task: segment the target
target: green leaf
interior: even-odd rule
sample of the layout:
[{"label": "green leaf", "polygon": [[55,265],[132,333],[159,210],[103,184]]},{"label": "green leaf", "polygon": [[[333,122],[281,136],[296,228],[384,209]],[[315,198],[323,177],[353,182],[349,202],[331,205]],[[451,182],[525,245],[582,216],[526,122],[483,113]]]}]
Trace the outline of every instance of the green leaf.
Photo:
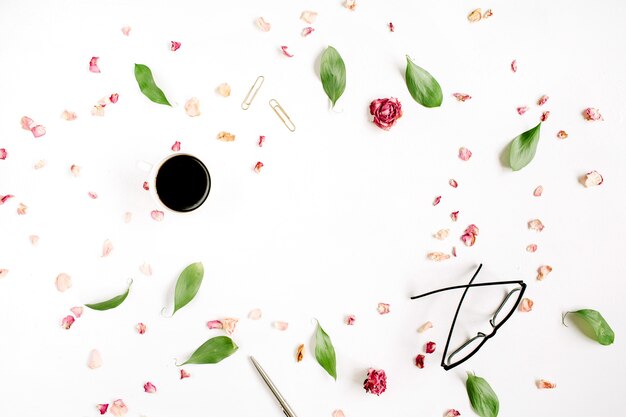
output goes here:
[{"label": "green leaf", "polygon": [[190,364],[212,364],[217,363],[230,356],[238,350],[238,346],[234,343],[232,339],[226,336],[218,336],[207,340],[207,341],[195,350],[188,360],[179,366]]},{"label": "green leaf", "polygon": [[162,90],[156,85],[150,68],[142,64],[135,64],[134,73],[141,92],[148,98],[155,103],[171,106]]},{"label": "green leaf", "polygon": [[318,321],[316,332],[315,357],[318,362],[328,373],[331,376],[336,380],[337,376],[336,371],[336,358],[335,351],[329,336],[327,334],[322,328]]},{"label": "green leaf", "polygon": [[499,401],[496,394],[486,380],[482,378],[468,373],[468,377],[466,383],[466,388],[472,407],[477,414],[482,417],[497,417],[499,410]]},{"label": "green leaf", "polygon": [[592,309],[580,309],[582,310],[568,312],[564,314],[563,321],[568,314],[572,314],[580,320],[576,323],[581,330],[581,331],[602,345],[609,345],[613,343],[615,336],[613,331],[601,314],[597,311]]},{"label": "green leaf", "polygon": [[540,135],[540,130],[541,122],[538,125],[514,138],[509,147],[509,158],[510,166],[514,172],[523,168],[531,162],[535,155]]},{"label": "green leaf", "polygon": [[200,261],[189,265],[183,270],[178,279],[175,290],[175,299],[173,315],[181,308],[188,304],[196,295],[199,289],[203,279],[204,271],[203,265]]},{"label": "green leaf", "polygon": [[337,50],[331,46],[330,46],[322,53],[320,68],[320,75],[324,90],[334,106],[345,90],[346,82],[346,71],[344,62]]},{"label": "green leaf", "polygon": [[85,306],[91,309],[99,311],[103,311],[115,308],[122,304],[125,300],[129,294],[131,285],[132,285],[132,280],[131,280],[126,291],[124,293],[105,301],[97,303],[91,304],[85,304]]},{"label": "green leaf", "polygon": [[442,90],[439,84],[433,76],[425,70],[413,63],[407,55],[406,58],[407,62],[405,78],[408,89],[411,95],[417,103],[429,108],[438,107],[441,105],[443,98]]}]

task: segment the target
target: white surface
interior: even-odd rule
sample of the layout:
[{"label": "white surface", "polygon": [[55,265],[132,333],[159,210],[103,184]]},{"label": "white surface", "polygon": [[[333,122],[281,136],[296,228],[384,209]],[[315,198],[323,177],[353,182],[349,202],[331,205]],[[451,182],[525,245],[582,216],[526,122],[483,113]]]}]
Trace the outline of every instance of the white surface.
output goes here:
[{"label": "white surface", "polygon": [[[0,208],[0,267],[11,270],[0,282],[0,414],[4,416],[96,416],[95,405],[123,398],[133,416],[282,415],[246,357],[254,353],[300,416],[328,416],[339,407],[349,416],[442,416],[451,407],[473,416],[463,383],[468,370],[486,378],[500,397],[501,416],[612,415],[624,407],[618,391],[626,371],[622,338],[626,331],[624,312],[624,132],[626,3],[615,0],[591,5],[588,1],[468,2],[361,1],[352,13],[339,2],[240,1],[236,2],[82,1],[3,1],[0,6],[0,143],[10,154],[0,165],[0,193],[17,196]],[[472,360],[447,373],[438,364],[459,293],[410,302],[409,295],[467,281],[475,265],[485,262],[485,279],[524,279],[536,308],[529,314],[516,314]],[[136,168],[136,160],[158,161],[175,141],[204,160],[211,172],[214,187],[204,208],[188,216],[167,215],[161,224],[149,218],[155,205],[142,187],[145,175]],[[180,382],[173,358],[183,359],[208,338],[222,333],[205,328],[208,319],[240,318],[234,337],[240,351],[216,366],[186,366],[192,377]],[[534,162],[516,174],[499,164],[499,155],[513,137],[536,124],[542,110],[551,110]],[[437,77],[445,92],[442,108],[425,110],[411,99],[404,82],[405,53]],[[617,333],[615,345],[604,347],[561,325],[561,312],[585,307],[599,309]],[[341,53],[347,65],[347,88],[335,111],[331,112],[316,71],[320,54],[329,43]],[[188,263],[203,261],[207,275],[197,298],[170,320],[160,317],[161,308],[171,306],[175,278]],[[135,279],[131,294],[120,308],[104,313],[87,311],[68,332],[58,326],[70,307],[121,293],[130,277]],[[316,363],[311,349],[316,317],[332,338],[337,354],[338,378],[335,383]],[[388,133],[371,124],[367,109],[373,98],[398,96],[405,114]],[[161,89],[179,106],[171,108],[149,102],[138,90],[133,74],[133,63],[149,64]],[[378,397],[364,393],[361,384],[369,366],[387,371],[388,391]],[[266,103],[273,97],[282,104],[298,128],[289,133]],[[267,79],[249,111],[239,107],[252,82],[262,73]],[[121,97],[101,118],[90,116],[91,105],[116,91]],[[47,127],[48,134],[38,139],[19,127],[24,114]],[[476,246],[466,249],[457,238],[471,222],[481,228]],[[576,179],[591,169],[604,174],[604,185],[586,190]],[[429,339],[440,345],[421,371],[412,362]],[[312,36],[301,38],[303,9],[320,12]],[[426,260],[426,252],[454,247],[459,257],[439,264]],[[469,25],[465,16],[475,7],[495,10],[491,19]],[[61,271],[72,275],[74,286],[65,293],[57,292],[53,281]],[[182,106],[192,95],[199,98],[203,115],[189,119]],[[606,121],[586,123],[580,114],[585,107],[599,107]],[[96,347],[105,361],[99,370],[87,369],[88,354]],[[543,282],[535,281],[537,267],[550,263],[555,271]],[[541,234],[527,230],[526,221],[539,217],[547,227]],[[540,377],[557,383],[557,389],[543,392],[534,387]],[[223,81],[232,85],[232,97],[222,98],[213,91]],[[253,23],[261,15],[273,25],[269,33],[261,33]],[[468,163],[456,158],[459,146],[467,146],[475,154]],[[451,237],[441,243],[431,237],[439,228],[451,228]],[[238,135],[232,144],[215,140],[222,129]],[[90,57],[100,56],[101,75],[88,72]],[[299,342],[307,346],[304,362],[297,364],[293,357]],[[78,120],[68,123],[59,117],[64,108],[78,112]],[[153,277],[142,276],[137,268],[146,260],[154,267]],[[115,244],[110,258],[99,257],[106,238]],[[262,308],[264,317],[257,322],[246,319],[249,309]],[[472,100],[460,104],[450,95],[456,91],[472,94]],[[391,303],[391,313],[381,317],[376,311],[377,302]],[[285,333],[271,328],[275,319],[290,322]],[[436,327],[422,335],[415,330],[429,319]],[[142,392],[146,380],[159,388],[154,396]],[[543,109],[534,104],[543,93],[551,97]],[[71,163],[83,167],[79,179],[69,173]],[[141,337],[133,328],[141,320],[149,330]],[[295,58],[282,57],[279,46],[288,45]],[[168,51],[170,40],[183,42],[179,52]],[[353,328],[342,323],[347,314],[357,315]],[[541,199],[531,195],[539,183],[546,188]],[[514,109],[523,104],[532,109],[521,118]],[[260,176],[251,170],[258,160],[266,164]],[[15,214],[20,201],[29,207],[25,216]],[[535,255],[524,251],[529,242],[540,245]],[[39,247],[30,247],[30,234],[41,236]],[[41,171],[31,168],[41,158],[49,163]],[[452,210],[461,210],[457,224],[448,219]],[[571,135],[565,141],[555,139],[561,128]],[[119,31],[124,24],[133,27],[128,38]],[[515,75],[508,67],[514,58],[520,67]],[[259,134],[268,137],[262,149],[256,145]],[[446,185],[451,177],[460,183],[458,190]],[[122,221],[126,211],[134,213],[132,223]],[[436,195],[443,195],[440,206],[431,206]],[[88,191],[98,192],[98,200],[88,199]]]}]

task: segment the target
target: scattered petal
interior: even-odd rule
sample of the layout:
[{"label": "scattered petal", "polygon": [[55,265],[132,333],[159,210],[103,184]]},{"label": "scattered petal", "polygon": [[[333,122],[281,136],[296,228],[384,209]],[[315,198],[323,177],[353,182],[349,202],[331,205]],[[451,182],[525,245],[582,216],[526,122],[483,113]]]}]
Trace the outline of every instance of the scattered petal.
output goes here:
[{"label": "scattered petal", "polygon": [[456,247],[452,247],[451,252],[451,253],[453,257],[457,257]]},{"label": "scattered petal", "polygon": [[147,326],[144,323],[140,322],[135,327],[138,333],[141,335],[145,334],[147,330]]},{"label": "scattered petal", "polygon": [[155,385],[154,384],[150,382],[146,382],[143,387],[144,387],[144,391],[147,393],[156,393],[157,389]]},{"label": "scattered petal", "polygon": [[223,131],[218,133],[217,139],[226,142],[230,142],[234,141],[236,137],[232,134],[228,132]]},{"label": "scattered petal", "polygon": [[547,102],[549,98],[549,96],[545,95],[543,95],[538,101],[537,105],[541,106]]},{"label": "scattered petal", "polygon": [[377,310],[380,315],[388,314],[390,311],[390,305],[386,303],[378,303],[378,305]]},{"label": "scattered petal", "polygon": [[542,379],[541,379],[537,381],[537,387],[540,389],[552,389],[556,388],[556,384]]},{"label": "scattered petal", "polygon": [[552,272],[553,268],[551,266],[547,265],[543,265],[538,269],[538,273],[537,280],[541,280],[545,279],[548,274]]},{"label": "scattered petal", "polygon": [[586,108],[583,113],[585,120],[590,121],[600,121],[604,120],[598,109],[594,108]]},{"label": "scattered petal", "polygon": [[37,246],[40,238],[36,235],[30,235],[29,237],[30,241],[33,246]]},{"label": "scattered petal", "polygon": [[439,204],[441,200],[441,196],[437,196],[434,200],[432,204],[434,205],[432,206],[435,206]]},{"label": "scattered petal", "polygon": [[512,72],[516,73],[518,68],[517,63],[516,59],[515,61],[514,59],[511,63],[510,67],[511,67]]},{"label": "scattered petal", "polygon": [[381,393],[385,392],[386,388],[386,375],[384,370],[376,370],[371,367],[368,371],[367,378],[364,382],[364,387],[365,391],[376,395],[380,395]]},{"label": "scattered petal", "polygon": [[124,217],[124,222],[129,224],[132,219],[132,213],[130,212],[125,212]]},{"label": "scattered petal", "polygon": [[427,342],[427,343],[424,351],[428,354],[431,354],[435,352],[436,347],[436,343],[431,341]]},{"label": "scattered petal", "polygon": [[601,185],[603,182],[603,178],[601,174],[600,174],[596,171],[592,171],[583,176],[582,179],[582,183],[583,183],[585,187],[590,188],[589,187]]},{"label": "scattered petal", "polygon": [[472,246],[474,245],[476,240],[476,236],[479,234],[479,230],[476,225],[472,224],[470,224],[466,229],[461,237],[461,239],[466,246]]},{"label": "scattered petal", "polygon": [[182,144],[178,141],[175,141],[171,148],[172,151],[176,152],[180,151],[181,145]]},{"label": "scattered petal", "polygon": [[345,320],[346,325],[354,325],[356,320],[356,317],[353,315],[348,315]]},{"label": "scattered petal", "polygon": [[181,47],[181,43],[176,41],[171,41],[170,48],[171,51],[176,51]]},{"label": "scattered petal", "polygon": [[46,165],[46,161],[44,160],[38,160],[33,167],[37,170],[42,168]]},{"label": "scattered petal", "polygon": [[471,99],[472,98],[470,95],[466,94],[458,93],[454,93],[453,96],[460,102],[464,102]]},{"label": "scattered petal", "polygon": [[344,5],[344,7],[348,9],[349,10],[353,11],[355,10],[357,5],[356,0],[345,0]]},{"label": "scattered petal", "polygon": [[76,307],[72,307],[70,310],[74,315],[76,318],[80,318],[82,316],[84,309],[85,308],[78,306],[74,306]]},{"label": "scattered petal", "polygon": [[462,414],[458,411],[454,409],[450,409],[447,413],[445,417],[457,417],[461,415]]},{"label": "scattered petal", "polygon": [[487,9],[483,14],[482,18],[485,19],[486,19],[493,16],[493,13],[491,9]]},{"label": "scattered petal", "polygon": [[543,191],[543,186],[539,185],[541,186],[536,187],[534,191],[533,192],[533,196],[538,197],[540,197],[542,195]]},{"label": "scattered petal", "polygon": [[268,21],[267,23],[263,17],[259,17],[256,22],[261,31],[266,32],[270,31],[271,27],[271,25]]},{"label": "scattered petal", "polygon": [[103,415],[107,412],[109,405],[110,404],[98,404],[96,407],[100,413],[102,415]]},{"label": "scattered petal", "polygon": [[532,253],[536,252],[538,248],[539,247],[535,244],[530,244],[526,247],[526,251]]},{"label": "scattered petal", "polygon": [[114,93],[110,95],[109,100],[112,104],[114,104],[118,102],[119,98],[119,94],[118,93]]},{"label": "scattered petal", "polygon": [[440,229],[434,236],[435,238],[439,240],[443,240],[447,238],[449,234],[449,229]]},{"label": "scattered petal", "polygon": [[103,244],[102,253],[102,257],[106,257],[110,255],[110,254],[113,249],[113,245],[111,241],[107,239]]},{"label": "scattered petal", "polygon": [[144,190],[149,191],[149,183],[146,181],[144,181],[142,187]]},{"label": "scattered petal", "polygon": [[521,107],[517,107],[517,111],[519,115],[522,115],[526,113],[529,109],[527,106],[523,106]]},{"label": "scattered petal", "polygon": [[0,195],[0,205],[2,205],[11,198],[14,198],[14,195],[8,194],[6,195]]},{"label": "scattered petal", "polygon": [[224,97],[226,97],[230,96],[231,92],[231,88],[229,84],[225,83],[221,83],[217,88],[217,90],[218,94]]},{"label": "scattered petal", "polygon": [[315,29],[311,27],[307,27],[302,30],[302,36],[305,37],[306,37],[312,33]]},{"label": "scattered petal", "polygon": [[7,276],[9,272],[9,270],[7,269],[0,269],[0,278],[3,278]]},{"label": "scattered petal", "polygon": [[296,354],[296,360],[297,362],[301,362],[303,360],[304,352],[304,344],[300,344],[297,349]]},{"label": "scattered petal", "polygon": [[474,23],[480,21],[482,17],[482,10],[479,8],[476,9],[470,12],[467,18],[470,21],[468,22]]},{"label": "scattered petal", "polygon": [[62,319],[61,327],[64,329],[70,329],[75,320],[73,316],[69,315]]},{"label": "scattered petal", "polygon": [[163,220],[164,218],[164,211],[154,210],[152,212],[151,210],[151,215],[152,219],[159,222]]},{"label": "scattered petal", "polygon": [[119,417],[123,417],[128,412],[128,408],[127,407],[121,399],[118,399],[113,402],[110,411],[114,416]]},{"label": "scattered petal", "polygon": [[395,32],[395,28],[392,22],[390,22],[389,25],[390,32]]},{"label": "scattered petal", "polygon": [[150,264],[146,262],[145,262],[139,267],[140,272],[146,276],[152,276],[152,268]]},{"label": "scattered petal", "polygon": [[343,411],[339,409],[335,410],[334,410],[332,414],[332,417],[345,417],[345,415]]},{"label": "scattered petal", "polygon": [[199,106],[199,101],[196,97],[192,97],[186,102],[184,107],[185,109],[186,114],[191,117],[195,117],[200,115],[201,114]]},{"label": "scattered petal", "polygon": [[454,188],[457,188],[458,186],[458,182],[456,180],[452,179],[449,180],[449,185]]},{"label": "scattered petal", "polygon": [[92,199],[97,199],[98,197],[97,193],[93,192],[88,192],[88,196]]},{"label": "scattered petal", "polygon": [[260,161],[256,163],[254,167],[254,171],[258,174],[260,173],[262,168],[263,168],[264,164]]},{"label": "scattered petal", "polygon": [[560,130],[557,134],[557,138],[562,139],[566,139],[568,136],[567,132],[563,130]]},{"label": "scattered petal", "polygon": [[426,322],[417,329],[418,333],[422,333],[433,327],[433,326],[432,322],[428,321]]},{"label": "scattered petal", "polygon": [[183,369],[181,369],[180,372],[180,378],[181,380],[187,378],[188,378],[192,375],[191,374]]},{"label": "scattered petal", "polygon": [[450,216],[451,220],[455,222],[459,219],[458,218],[459,211],[455,211],[450,214]]},{"label": "scattered petal", "polygon": [[128,36],[129,36],[130,32],[132,28],[129,26],[125,26],[121,28],[123,35]]},{"label": "scattered petal", "polygon": [[5,148],[0,148],[0,160],[5,160],[7,156],[7,153]]},{"label": "scattered petal", "polygon": [[288,326],[288,323],[286,322],[280,321],[277,321],[273,322],[273,327],[278,330],[283,331],[287,330]]},{"label": "scattered petal", "polygon": [[238,319],[230,318],[226,318],[222,320],[222,322],[223,328],[228,335],[232,335],[234,333]]},{"label": "scattered petal", "polygon": [[73,112],[66,110],[65,109],[61,115],[61,118],[67,121],[72,121],[76,119],[77,118],[77,114],[74,112]]},{"label": "scattered petal", "polygon": [[259,136],[258,146],[261,147],[262,147],[265,141],[265,137],[266,136],[263,135]]},{"label": "scattered petal", "polygon": [[471,157],[472,156],[472,152],[468,149],[464,147],[461,147],[459,150],[459,158],[464,161],[468,161]]},{"label": "scattered petal", "polygon": [[91,115],[94,116],[99,116],[101,117],[105,115],[104,110],[105,106],[100,104],[96,104],[98,105],[94,105],[91,110]]},{"label": "scattered petal", "polygon": [[27,213],[27,209],[28,207],[22,203],[19,203],[19,205],[16,211],[18,215],[24,215]]},{"label": "scattered petal", "polygon": [[96,369],[101,367],[102,365],[102,359],[100,353],[96,350],[92,350],[88,361],[88,367],[91,369]]},{"label": "scattered petal", "polygon": [[523,298],[520,304],[520,311],[525,312],[529,312],[532,310],[534,302],[531,299],[527,298]]},{"label": "scattered petal", "polygon": [[442,252],[433,252],[427,254],[427,258],[430,260],[438,262],[446,260],[450,258],[450,255],[446,254]]},{"label": "scattered petal", "polygon": [[533,230],[539,232],[540,232],[544,229],[544,225],[542,223],[539,219],[534,219],[528,222],[528,228],[529,230]]},{"label": "scattered petal", "polygon": [[71,164],[70,170],[71,174],[75,177],[78,177],[80,174],[81,167],[73,164],[72,166]]},{"label": "scattered petal", "polygon": [[32,126],[31,131],[32,133],[35,138],[41,137],[42,136],[46,134],[46,130],[44,126],[40,125],[37,125],[33,127]]},{"label": "scattered petal", "polygon": [[318,15],[318,13],[313,11],[303,11],[300,18],[307,23],[312,24],[314,23]]},{"label": "scattered petal", "polygon": [[248,318],[252,320],[259,320],[262,316],[262,312],[261,310],[257,308],[250,311],[248,315]]},{"label": "scattered petal", "polygon": [[27,130],[31,130],[34,125],[35,125],[34,121],[30,118],[26,116],[23,116],[21,119],[21,125],[22,129]]},{"label": "scattered petal", "polygon": [[287,50],[288,46],[281,46],[282,53],[287,57],[292,57],[295,55],[290,54]]},{"label": "scattered petal", "polygon": [[546,111],[542,113],[540,120],[543,122],[547,121],[550,115],[550,111]]},{"label": "scattered petal", "polygon": [[89,63],[89,71],[93,73],[99,73],[101,72],[98,66],[98,63],[99,57],[92,57]]},{"label": "scattered petal", "polygon": [[424,368],[424,364],[425,356],[422,354],[418,354],[415,359],[415,364],[418,368],[422,369]]},{"label": "scattered petal", "polygon": [[212,320],[208,322],[207,323],[207,327],[210,329],[223,329],[223,325],[221,321],[219,320]]},{"label": "scattered petal", "polygon": [[72,287],[72,282],[71,278],[68,274],[62,273],[56,277],[55,283],[56,287],[59,292],[63,292]]}]

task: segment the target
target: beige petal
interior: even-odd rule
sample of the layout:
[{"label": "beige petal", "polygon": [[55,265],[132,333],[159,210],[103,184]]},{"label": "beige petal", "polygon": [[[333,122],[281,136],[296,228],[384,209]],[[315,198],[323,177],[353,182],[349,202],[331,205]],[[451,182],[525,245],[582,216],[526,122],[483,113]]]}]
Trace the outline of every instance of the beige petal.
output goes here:
[{"label": "beige petal", "polygon": [[70,276],[64,273],[60,273],[56,278],[56,287],[59,292],[63,292],[72,287],[72,281]]}]

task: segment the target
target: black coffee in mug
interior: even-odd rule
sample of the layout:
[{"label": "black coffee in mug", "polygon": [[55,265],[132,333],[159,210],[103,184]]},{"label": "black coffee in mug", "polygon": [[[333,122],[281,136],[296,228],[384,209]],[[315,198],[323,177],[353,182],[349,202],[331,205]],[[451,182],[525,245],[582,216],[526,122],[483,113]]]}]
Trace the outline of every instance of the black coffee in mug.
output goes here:
[{"label": "black coffee in mug", "polygon": [[210,176],[207,168],[200,160],[193,156],[184,154],[179,154],[168,159],[160,166],[156,175],[156,192],[160,200],[164,205],[172,210],[180,212],[189,212],[194,210],[201,206],[208,196],[210,190],[211,182]]}]

